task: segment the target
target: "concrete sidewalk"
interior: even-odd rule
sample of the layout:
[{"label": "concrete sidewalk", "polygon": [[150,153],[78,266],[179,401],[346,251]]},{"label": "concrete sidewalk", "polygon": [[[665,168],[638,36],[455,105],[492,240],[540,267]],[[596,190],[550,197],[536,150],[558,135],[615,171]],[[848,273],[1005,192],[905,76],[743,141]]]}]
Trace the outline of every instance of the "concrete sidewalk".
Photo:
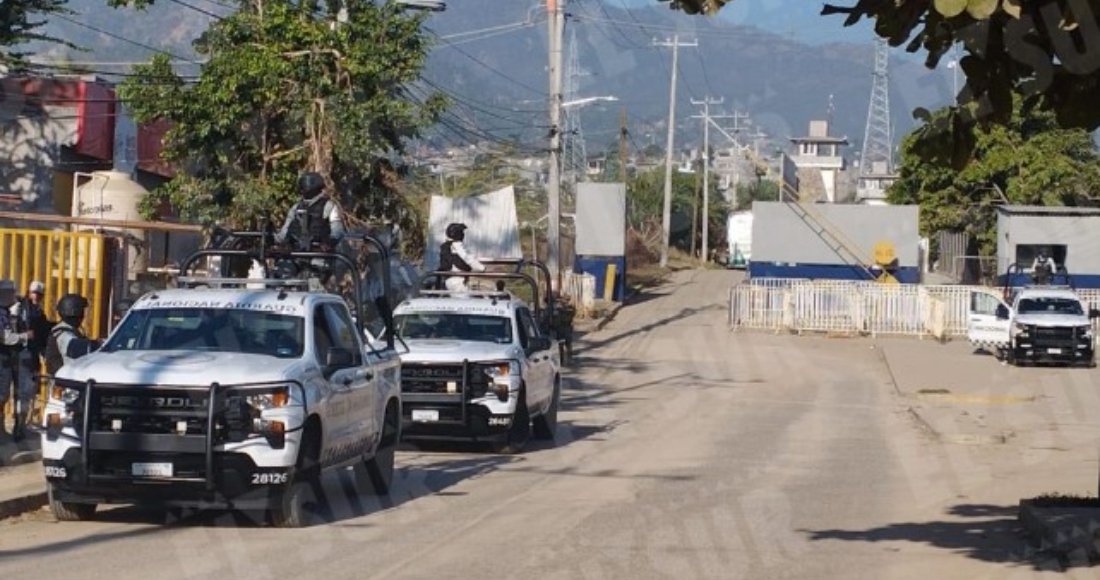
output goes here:
[{"label": "concrete sidewalk", "polygon": [[14,442],[9,435],[0,435],[0,520],[41,507],[46,503],[45,481],[40,464],[41,457],[38,434],[28,434],[26,439],[18,443]]},{"label": "concrete sidewalk", "polygon": [[1004,478],[1006,494],[1015,492],[1020,526],[1034,538],[1036,552],[1055,556],[1065,567],[1100,562],[1100,504],[1097,487],[1098,467],[1096,452],[1100,437],[1100,369],[1041,367],[1015,367],[1003,364],[988,354],[978,352],[965,340],[945,344],[907,339],[881,339],[874,342],[898,392],[913,417],[936,439],[957,449],[955,461],[997,454],[1003,464],[1014,463],[1020,467]]}]

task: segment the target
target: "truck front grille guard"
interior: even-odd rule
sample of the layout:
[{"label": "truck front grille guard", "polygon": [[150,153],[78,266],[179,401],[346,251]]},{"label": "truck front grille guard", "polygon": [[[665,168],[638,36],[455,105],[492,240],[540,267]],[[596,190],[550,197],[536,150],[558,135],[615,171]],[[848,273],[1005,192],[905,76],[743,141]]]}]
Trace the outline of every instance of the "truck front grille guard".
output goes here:
[{"label": "truck front grille guard", "polygon": [[[240,385],[224,385],[214,382],[207,387],[168,385],[155,384],[151,385],[98,383],[92,378],[84,383],[64,383],[66,387],[81,390],[80,435],[75,439],[80,443],[81,471],[81,481],[84,486],[88,485],[92,470],[90,448],[93,420],[93,396],[99,389],[140,389],[186,391],[197,391],[205,388],[206,398],[206,424],[204,432],[205,476],[205,487],[207,491],[214,491],[216,487],[214,479],[214,448],[218,443],[215,439],[216,431],[215,425],[219,415],[228,411],[226,393],[231,392],[261,391],[280,386],[296,387],[300,393],[305,417],[310,416],[304,388],[301,384],[293,381],[281,381]],[[304,429],[304,420],[302,425],[287,427],[283,432],[288,434]],[[73,438],[62,433],[61,436]]]}]

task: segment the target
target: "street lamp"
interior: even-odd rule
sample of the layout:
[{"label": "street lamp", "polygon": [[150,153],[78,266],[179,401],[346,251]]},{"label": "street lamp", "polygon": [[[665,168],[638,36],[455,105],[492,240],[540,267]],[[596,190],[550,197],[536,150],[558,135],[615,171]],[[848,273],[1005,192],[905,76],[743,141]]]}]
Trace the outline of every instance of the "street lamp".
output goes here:
[{"label": "street lamp", "polygon": [[614,96],[597,96],[595,97],[590,97],[572,100],[572,101],[563,102],[561,105],[562,108],[567,107],[584,105],[599,101],[618,101],[618,98]]},{"label": "street lamp", "polygon": [[394,0],[396,4],[405,6],[411,9],[437,12],[446,11],[446,3],[442,0]]}]

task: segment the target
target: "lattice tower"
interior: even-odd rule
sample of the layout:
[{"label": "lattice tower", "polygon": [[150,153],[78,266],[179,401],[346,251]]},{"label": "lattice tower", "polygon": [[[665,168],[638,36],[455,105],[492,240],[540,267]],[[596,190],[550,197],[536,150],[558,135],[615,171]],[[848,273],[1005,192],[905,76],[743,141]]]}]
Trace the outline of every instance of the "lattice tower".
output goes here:
[{"label": "lattice tower", "polygon": [[886,162],[886,173],[893,173],[893,145],[890,120],[888,63],[889,55],[887,40],[878,37],[875,42],[875,62],[871,94],[860,163],[860,173],[865,175],[873,172],[874,162]]},{"label": "lattice tower", "polygon": [[[580,106],[563,107],[563,154],[562,158],[563,172],[570,182],[575,182],[584,179],[585,171],[587,166],[585,144],[580,116]],[[569,44],[567,48],[568,60],[563,81],[563,102],[568,103],[578,99],[580,84],[580,77],[584,75],[579,64],[579,49],[576,36],[576,28],[570,31]]]}]

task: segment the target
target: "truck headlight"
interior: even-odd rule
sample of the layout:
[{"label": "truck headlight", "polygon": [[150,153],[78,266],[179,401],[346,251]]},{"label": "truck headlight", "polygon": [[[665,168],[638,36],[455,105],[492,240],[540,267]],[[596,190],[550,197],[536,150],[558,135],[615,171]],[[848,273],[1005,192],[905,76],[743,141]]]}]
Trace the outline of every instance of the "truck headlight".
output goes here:
[{"label": "truck headlight", "polygon": [[1082,338],[1091,339],[1093,336],[1093,330],[1091,326],[1084,326],[1080,328],[1080,337]]},{"label": "truck headlight", "polygon": [[67,406],[76,402],[80,396],[81,391],[77,389],[65,386],[55,382],[50,389],[50,398],[51,400],[60,402]]},{"label": "truck headlight", "polygon": [[515,361],[504,361],[506,362],[491,363],[482,365],[482,369],[485,375],[491,378],[504,378],[513,375],[519,375],[519,364]]},{"label": "truck headlight", "polygon": [[1011,333],[1013,337],[1022,336],[1026,336],[1028,332],[1028,328],[1026,325],[1019,323],[1014,323],[1011,328]]},{"label": "truck headlight", "polygon": [[249,406],[259,411],[276,408],[285,407],[289,402],[289,388],[284,386],[265,392],[250,394],[245,397],[245,400]]}]

